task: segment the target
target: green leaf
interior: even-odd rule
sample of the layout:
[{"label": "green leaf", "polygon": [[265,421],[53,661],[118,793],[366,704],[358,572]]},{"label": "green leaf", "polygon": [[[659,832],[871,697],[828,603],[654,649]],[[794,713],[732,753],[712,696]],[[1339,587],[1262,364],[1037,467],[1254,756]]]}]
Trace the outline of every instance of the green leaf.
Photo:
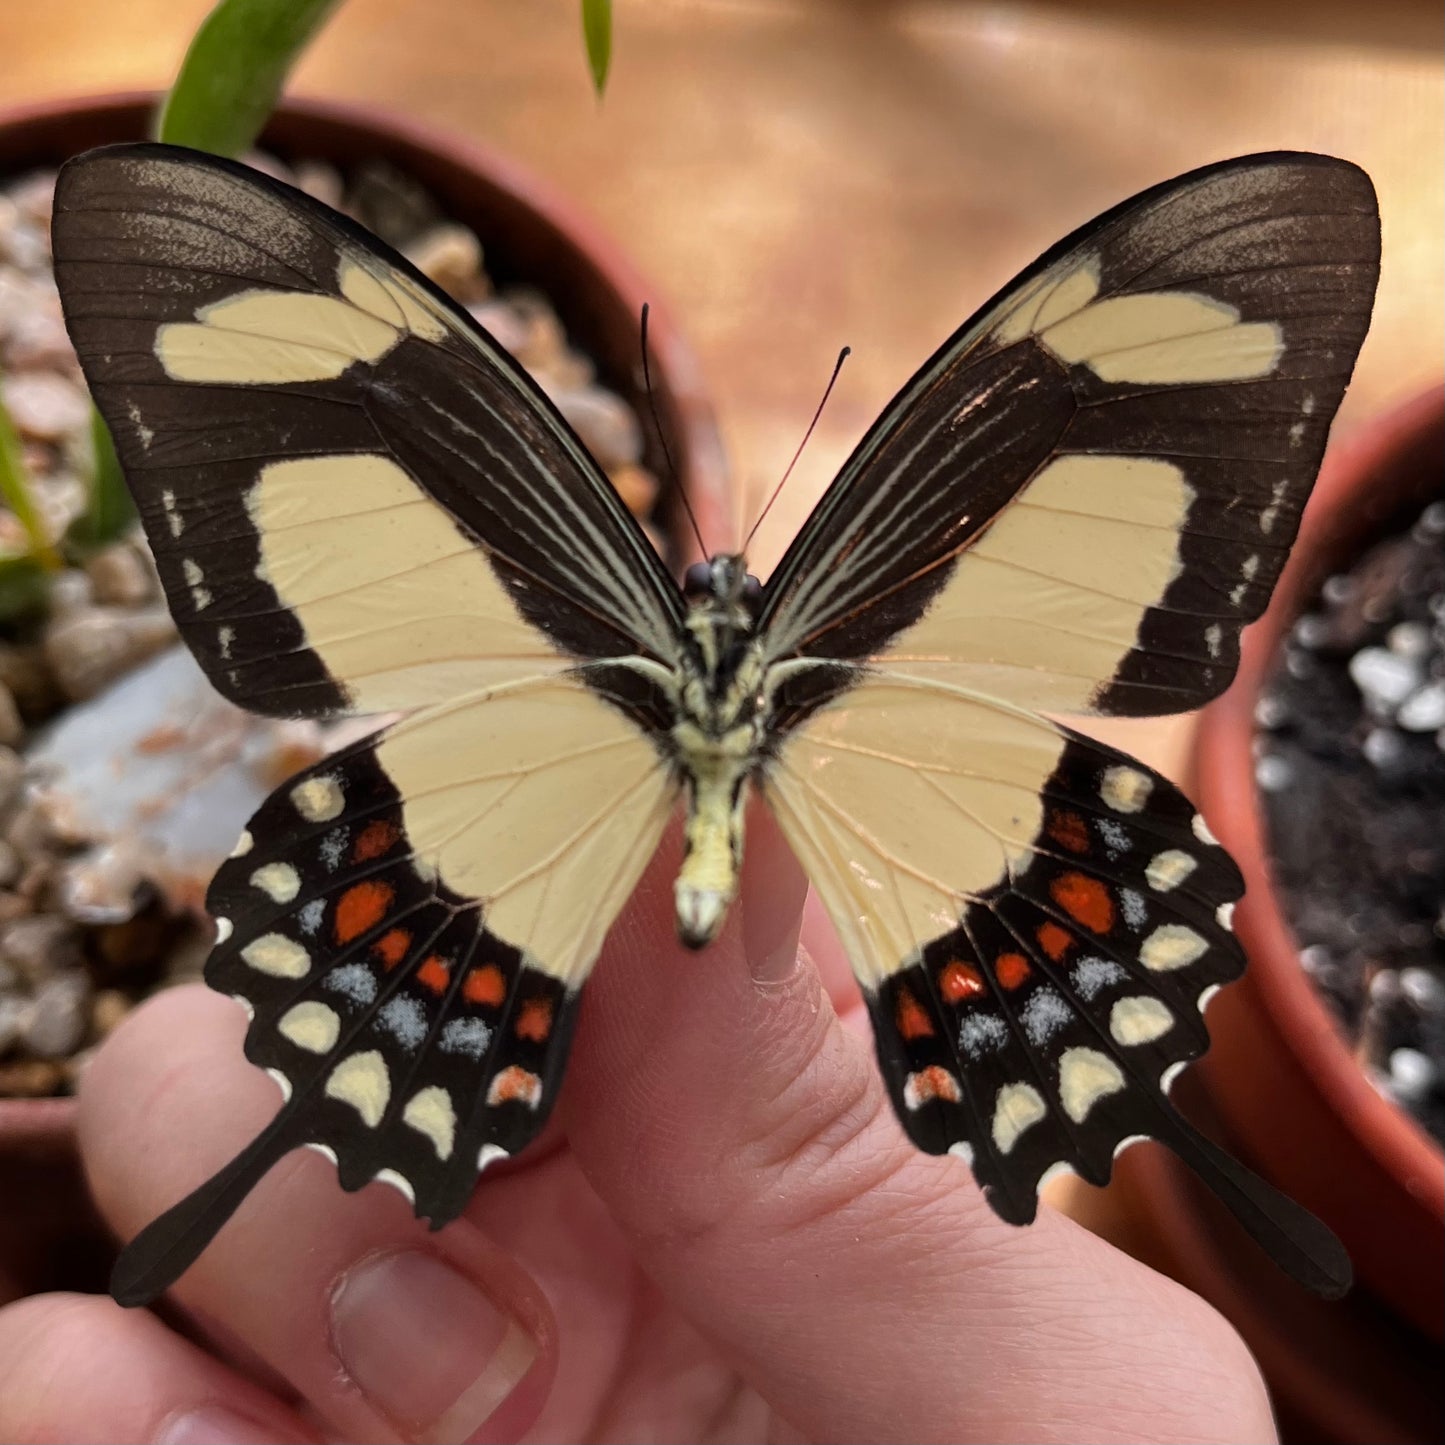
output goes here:
[{"label": "green leaf", "polygon": [[67,541],[82,553],[104,546],[120,538],[136,518],[136,510],[124,477],[109,428],[98,410],[92,409],[91,423],[92,467],[85,511],[75,519],[67,535]]},{"label": "green leaf", "polygon": [[233,158],[251,146],[273,111],[292,65],[341,0],[221,0],[205,19],[190,46],[156,123],[157,139]]},{"label": "green leaf", "polygon": [[601,97],[604,91],[610,66],[612,46],[612,0],[581,0],[582,24],[588,62],[597,96]]},{"label": "green leaf", "polygon": [[17,623],[43,611],[49,596],[49,574],[33,556],[0,555],[0,626]]},{"label": "green leaf", "polygon": [[30,493],[29,479],[23,458],[23,449],[0,394],[0,501],[13,512],[25,535],[29,549],[28,560],[32,559],[46,570],[58,570],[62,565],[46,533]]}]

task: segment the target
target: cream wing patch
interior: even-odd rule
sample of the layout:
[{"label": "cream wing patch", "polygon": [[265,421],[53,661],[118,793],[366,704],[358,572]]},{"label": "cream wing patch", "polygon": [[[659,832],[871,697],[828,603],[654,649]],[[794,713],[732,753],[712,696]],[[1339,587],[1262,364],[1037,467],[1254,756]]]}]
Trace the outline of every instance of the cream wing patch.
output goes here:
[{"label": "cream wing patch", "polygon": [[438,340],[446,329],[429,301],[400,277],[380,276],[350,258],[343,259],[338,280],[341,296],[282,290],[250,289],[199,309],[193,322],[172,322],[158,328],[154,345],[156,357],[170,379],[188,383],[274,386],[336,379],[354,363],[378,361],[408,333]]},{"label": "cream wing patch", "polygon": [[1027,286],[993,332],[996,341],[1007,346],[1032,335],[1064,362],[1087,365],[1102,381],[1146,385],[1197,384],[1255,379],[1273,373],[1283,352],[1283,332],[1275,322],[1244,322],[1238,310],[1226,302],[1188,291],[1157,291],[1097,299],[1101,276],[1097,257],[1073,258],[1048,271]]},{"label": "cream wing patch", "polygon": [[874,989],[934,939],[954,929],[970,899],[1004,880],[1027,857],[1042,820],[1041,789],[1057,765],[1065,740],[1051,725],[986,697],[936,683],[883,676],[862,681],[790,734],[764,777],[763,789],[791,846],[820,894],[862,985]]},{"label": "cream wing patch", "polygon": [[969,685],[1036,709],[1061,712],[1085,710],[1100,684],[1113,677],[1121,658],[1136,645],[1144,611],[1160,602],[1179,569],[1179,533],[1195,496],[1181,469],[1169,461],[1143,457],[1068,455],[1051,462],[1030,482],[963,558],[922,619],[901,633],[882,660],[891,668],[915,676],[957,679],[965,668]]},{"label": "cream wing patch", "polygon": [[264,467],[245,504],[259,532],[262,575],[299,619],[309,646],[323,659],[331,675],[344,681],[358,711],[398,711],[452,698],[486,684],[561,670],[572,663],[524,620],[477,545],[390,458],[365,454],[303,458],[276,462]]},{"label": "cream wing patch", "polygon": [[676,797],[676,783],[664,760],[635,723],[572,678],[555,677],[495,690],[402,724],[381,739],[377,758],[402,797],[404,825],[419,869],[462,895],[480,899],[487,929],[524,953],[527,964],[567,983],[579,983],[599,951],[607,930],[651,857]]}]

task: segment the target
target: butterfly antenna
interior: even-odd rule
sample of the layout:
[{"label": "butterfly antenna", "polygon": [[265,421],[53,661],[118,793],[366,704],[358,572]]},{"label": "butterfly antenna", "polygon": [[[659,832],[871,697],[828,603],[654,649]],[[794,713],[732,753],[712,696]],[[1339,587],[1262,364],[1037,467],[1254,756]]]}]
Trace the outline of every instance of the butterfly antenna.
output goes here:
[{"label": "butterfly antenna", "polygon": [[814,431],[845,361],[851,353],[851,348],[845,345],[839,354],[831,377],[805,434],[782,477],[755,521],[743,544],[742,551],[746,552],[752,540],[789,478]]},{"label": "butterfly antenna", "polygon": [[650,412],[662,449],[675,494],[679,496],[698,544],[700,556],[706,560],[708,551],[686,489],[680,481],[658,410],[650,370],[648,335],[650,304],[644,301],[641,310],[641,355],[644,383]]}]

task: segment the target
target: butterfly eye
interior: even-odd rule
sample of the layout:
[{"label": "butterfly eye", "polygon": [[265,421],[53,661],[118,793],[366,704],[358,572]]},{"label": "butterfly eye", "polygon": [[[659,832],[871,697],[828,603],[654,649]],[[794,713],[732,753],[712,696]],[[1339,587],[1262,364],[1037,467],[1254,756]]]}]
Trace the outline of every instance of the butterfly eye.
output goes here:
[{"label": "butterfly eye", "polygon": [[710,562],[698,562],[689,566],[684,576],[683,585],[684,596],[690,601],[705,597],[712,592],[712,568]]}]

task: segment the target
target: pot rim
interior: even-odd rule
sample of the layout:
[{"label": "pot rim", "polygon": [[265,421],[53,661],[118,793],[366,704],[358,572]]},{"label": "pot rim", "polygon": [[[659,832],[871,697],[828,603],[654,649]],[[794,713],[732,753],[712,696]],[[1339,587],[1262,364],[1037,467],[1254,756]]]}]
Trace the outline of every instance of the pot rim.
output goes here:
[{"label": "pot rim", "polygon": [[1298,962],[1300,948],[1284,913],[1269,871],[1265,821],[1254,777],[1255,706],[1281,642],[1320,580],[1320,558],[1370,536],[1372,520],[1364,503],[1371,482],[1406,465],[1433,433],[1445,433],[1445,385],[1435,385],[1343,440],[1324,462],[1288,565],[1265,616],[1245,635],[1235,684],[1201,714],[1194,747],[1193,788],[1205,813],[1244,873],[1247,891],[1238,909],[1237,927],[1251,963],[1243,978],[1327,1106],[1378,1165],[1432,1212],[1445,1215],[1445,1157],[1439,1144],[1404,1110],[1377,1092],[1352,1054],[1331,1014]]},{"label": "pot rim", "polygon": [[[564,237],[636,316],[649,304],[648,344],[654,378],[665,384],[655,389],[670,400],[675,412],[677,485],[686,491],[704,538],[731,538],[735,530],[728,467],[699,361],[652,285],[647,284],[623,247],[559,186],[497,149],[438,124],[417,119],[368,102],[287,95],[280,100],[273,115],[283,123],[298,117],[377,136],[443,157],[511,197]],[[18,129],[37,128],[84,116],[111,117],[116,121],[151,111],[162,93],[142,88],[30,100],[0,107],[0,136]],[[79,1101],[73,1096],[53,1097],[0,1099],[0,1150],[45,1154],[75,1137]],[[672,527],[686,561],[697,560],[690,531]],[[25,162],[6,173],[21,174]]]}]

